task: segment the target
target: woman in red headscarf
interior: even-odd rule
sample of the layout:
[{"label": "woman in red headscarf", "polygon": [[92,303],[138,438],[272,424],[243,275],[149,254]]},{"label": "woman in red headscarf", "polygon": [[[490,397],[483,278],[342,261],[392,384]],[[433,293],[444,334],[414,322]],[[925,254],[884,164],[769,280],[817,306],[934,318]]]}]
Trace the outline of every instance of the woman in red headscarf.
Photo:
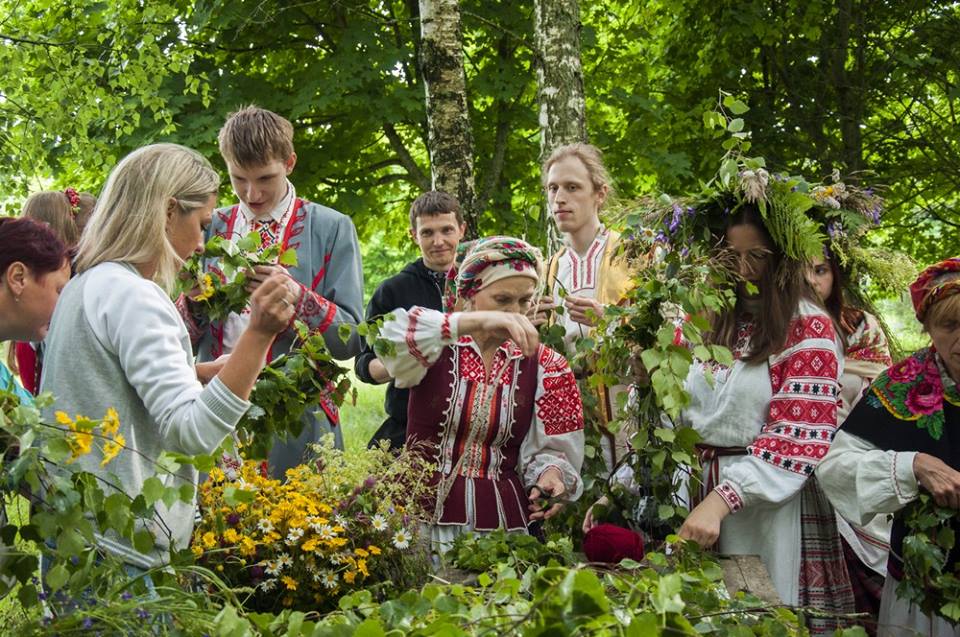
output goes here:
[{"label": "woman in red headscarf", "polygon": [[429,530],[434,549],[439,553],[448,549],[457,535],[468,531],[481,533],[501,529],[526,533],[529,522],[554,516],[566,502],[574,500],[582,493],[583,421],[581,398],[573,375],[564,357],[539,342],[537,332],[525,315],[539,285],[542,267],[539,251],[522,240],[506,237],[488,237],[469,246],[451,281],[454,295],[446,304],[463,306],[464,312],[444,313],[420,307],[395,310],[379,335],[393,345],[391,352],[382,352],[382,361],[398,387],[411,387],[405,444],[426,454],[438,467],[430,482],[437,496],[427,506],[434,511]]},{"label": "woman in red headscarf", "polygon": [[[851,412],[816,471],[822,487],[841,516],[862,525],[879,515],[894,514],[890,550],[878,625],[880,635],[920,634],[940,636],[960,636],[960,630],[945,619],[923,612],[918,606],[898,596],[897,587],[903,576],[902,554],[906,528],[901,511],[924,490],[940,505],[960,510],[960,394],[956,385],[960,380],[960,257],[951,258],[926,269],[910,288],[916,315],[933,343],[878,375],[867,395]],[[960,565],[960,550],[955,547],[948,557],[948,571]],[[952,521],[954,533],[960,531],[957,516]]]}]

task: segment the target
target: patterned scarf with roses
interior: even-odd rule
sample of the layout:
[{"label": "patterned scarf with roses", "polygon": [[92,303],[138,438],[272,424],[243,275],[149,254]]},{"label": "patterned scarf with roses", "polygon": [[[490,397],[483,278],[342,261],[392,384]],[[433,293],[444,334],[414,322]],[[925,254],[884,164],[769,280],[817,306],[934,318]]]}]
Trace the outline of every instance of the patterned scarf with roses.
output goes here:
[{"label": "patterned scarf with roses", "polygon": [[898,420],[914,421],[920,429],[926,430],[934,440],[940,440],[944,429],[944,401],[960,407],[960,394],[955,383],[944,373],[932,347],[917,352],[883,372],[872,385],[866,399],[874,407],[882,406]]}]

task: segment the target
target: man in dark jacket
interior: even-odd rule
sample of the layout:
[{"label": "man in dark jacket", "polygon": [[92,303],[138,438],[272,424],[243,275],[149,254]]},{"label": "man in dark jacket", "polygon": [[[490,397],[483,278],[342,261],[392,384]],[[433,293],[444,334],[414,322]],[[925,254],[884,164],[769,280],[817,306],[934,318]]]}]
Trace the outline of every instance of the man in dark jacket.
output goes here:
[{"label": "man in dark jacket", "polygon": [[[406,309],[417,306],[438,310],[443,310],[443,293],[446,274],[455,260],[458,245],[464,234],[466,228],[457,199],[444,192],[429,191],[416,199],[410,207],[410,235],[420,248],[421,258],[409,264],[398,274],[384,281],[375,291],[366,309],[366,320],[370,321],[399,308]],[[377,445],[382,440],[389,440],[391,449],[400,449],[405,442],[407,418],[408,390],[396,388],[385,368],[368,344],[364,343],[362,351],[355,359],[355,371],[358,378],[367,383],[381,384],[389,381],[384,404],[387,418],[371,439],[370,446]]]}]

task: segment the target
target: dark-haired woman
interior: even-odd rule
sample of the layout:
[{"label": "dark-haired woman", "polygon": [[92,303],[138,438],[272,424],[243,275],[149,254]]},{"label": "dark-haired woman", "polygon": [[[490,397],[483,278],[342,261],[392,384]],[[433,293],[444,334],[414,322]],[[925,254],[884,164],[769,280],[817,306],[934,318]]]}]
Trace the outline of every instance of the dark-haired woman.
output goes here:
[{"label": "dark-haired woman", "polygon": [[[66,247],[46,225],[29,219],[0,218],[0,342],[11,340],[34,341],[42,340],[46,334],[54,308],[60,293],[70,277],[70,265]],[[23,401],[32,403],[32,395],[18,384],[8,368],[0,362],[0,388],[16,393]]]},{"label": "dark-haired woman", "polygon": [[[735,358],[731,367],[695,362],[685,383],[692,400],[681,416],[701,434],[705,484],[692,495],[692,510],[678,534],[707,547],[716,544],[723,554],[760,555],[781,598],[786,604],[808,606],[831,612],[850,612],[854,606],[832,511],[810,476],[827,451],[837,426],[837,398],[842,350],[830,316],[818,303],[803,276],[803,264],[786,256],[773,240],[757,210],[744,206],[729,218],[723,238],[727,255],[737,265],[740,280],[735,307],[715,317],[712,330],[714,343],[729,347]],[[833,627],[829,621],[812,623],[813,632],[829,631]]]},{"label": "dark-haired woman", "polygon": [[[47,226],[29,219],[0,218],[0,344],[12,340],[41,340],[46,334],[60,292],[70,278],[70,268],[66,247]],[[0,361],[0,390],[15,394],[23,404],[33,404],[33,396],[20,385],[6,366]],[[8,587],[14,583],[3,572],[3,565],[9,552],[7,545],[0,539],[0,580]],[[5,498],[0,497],[0,526],[6,526]],[[8,451],[0,446],[0,458]],[[0,490],[0,496],[7,494]]]},{"label": "dark-haired woman", "polygon": [[[830,313],[845,342],[845,354],[843,372],[840,378],[840,404],[838,412],[838,424],[842,424],[854,407],[868,390],[871,384],[892,362],[886,337],[876,317],[847,303],[844,294],[845,276],[836,258],[831,256],[814,259],[807,268],[807,279]],[[879,611],[888,555],[891,523],[885,516],[877,516],[866,525],[854,525],[838,515],[838,529],[844,541],[844,550],[858,611],[876,618]]]}]

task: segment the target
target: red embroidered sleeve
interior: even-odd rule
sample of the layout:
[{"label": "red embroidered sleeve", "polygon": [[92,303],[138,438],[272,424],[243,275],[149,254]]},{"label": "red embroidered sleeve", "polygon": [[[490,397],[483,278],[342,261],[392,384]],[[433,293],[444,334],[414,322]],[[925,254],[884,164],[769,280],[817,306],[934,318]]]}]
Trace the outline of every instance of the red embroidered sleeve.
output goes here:
[{"label": "red embroidered sleeve", "polygon": [[337,312],[337,305],[298,282],[301,291],[292,320],[301,320],[314,332],[324,333],[332,324]]},{"label": "red embroidered sleeve", "polygon": [[826,454],[837,429],[838,375],[839,370],[834,328],[829,318],[822,314],[798,317],[792,322],[784,352],[771,360],[770,371],[773,394],[766,423],[761,433],[748,449],[754,456],[779,468],[804,475],[812,475],[817,464]]},{"label": "red embroidered sleeve", "polygon": [[542,372],[543,393],[536,401],[537,416],[542,421],[546,435],[559,435],[583,429],[584,425],[581,397],[575,378],[564,357],[548,347],[540,347],[539,362]]}]

